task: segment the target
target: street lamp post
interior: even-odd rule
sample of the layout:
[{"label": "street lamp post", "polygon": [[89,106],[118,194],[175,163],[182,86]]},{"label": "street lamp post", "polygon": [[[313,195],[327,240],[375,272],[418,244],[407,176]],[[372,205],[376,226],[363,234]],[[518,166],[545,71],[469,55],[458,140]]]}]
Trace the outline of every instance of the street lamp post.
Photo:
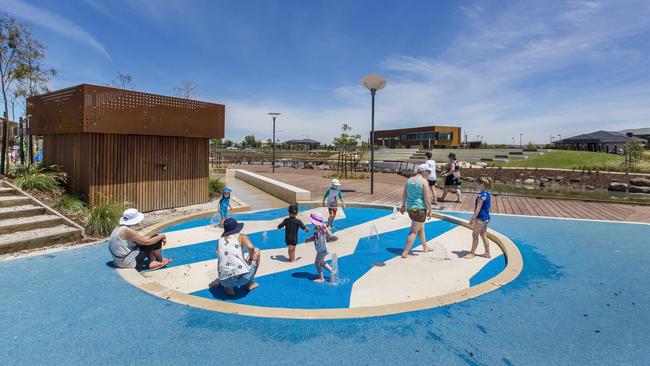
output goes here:
[{"label": "street lamp post", "polygon": [[523,134],[524,133],[520,133],[520,148],[523,148],[522,140]]},{"label": "street lamp post", "polygon": [[272,152],[272,171],[274,174],[275,168],[275,158],[276,138],[275,136],[276,132],[276,118],[282,113],[275,112],[271,112],[267,114],[272,117],[273,123],[273,131]]},{"label": "street lamp post", "polygon": [[33,138],[31,132],[31,124],[30,120],[31,116],[32,115],[28,114],[25,116],[26,122],[26,126],[28,141],[28,156],[29,164],[27,165],[31,165],[35,162],[34,161]]},{"label": "street lamp post", "polygon": [[370,143],[371,159],[370,163],[371,181],[371,194],[374,194],[374,120],[375,98],[376,91],[383,89],[386,85],[386,81],[383,77],[376,74],[367,74],[362,78],[362,83],[366,88],[370,90],[371,94],[372,103],[371,110],[371,126]]},{"label": "street lamp post", "polygon": [[19,140],[20,148],[19,153],[20,155],[21,165],[25,165],[24,141],[24,136],[23,138],[24,133],[23,124],[23,117],[19,117]]}]

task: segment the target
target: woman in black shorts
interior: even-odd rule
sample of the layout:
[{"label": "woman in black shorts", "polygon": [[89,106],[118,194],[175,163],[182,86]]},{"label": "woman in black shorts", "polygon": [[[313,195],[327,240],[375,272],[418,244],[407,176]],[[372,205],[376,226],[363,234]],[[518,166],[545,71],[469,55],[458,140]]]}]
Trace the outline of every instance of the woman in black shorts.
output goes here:
[{"label": "woman in black shorts", "polygon": [[450,188],[454,188],[457,196],[457,202],[462,204],[461,195],[461,165],[457,162],[455,153],[449,153],[448,157],[449,161],[446,172],[441,175],[445,177],[445,182],[443,192],[443,194],[439,200],[444,202]]}]

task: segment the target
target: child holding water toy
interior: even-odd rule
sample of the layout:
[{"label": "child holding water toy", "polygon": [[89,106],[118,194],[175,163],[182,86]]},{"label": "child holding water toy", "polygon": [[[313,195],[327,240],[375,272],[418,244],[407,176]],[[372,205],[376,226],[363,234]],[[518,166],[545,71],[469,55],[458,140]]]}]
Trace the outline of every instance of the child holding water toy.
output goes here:
[{"label": "child holding water toy", "polygon": [[473,258],[477,256],[476,252],[480,235],[484,245],[484,254],[480,254],[481,257],[490,258],[489,243],[487,236],[487,227],[490,220],[490,213],[491,197],[488,191],[491,185],[490,179],[482,177],[477,180],[477,190],[480,192],[477,197],[475,203],[475,209],[469,224],[473,226],[472,243],[470,252],[463,257],[469,259]]},{"label": "child holding water toy", "polygon": [[218,203],[218,209],[217,213],[218,213],[220,217],[219,226],[222,227],[225,220],[228,216],[228,210],[232,208],[230,204],[231,192],[233,191],[229,188],[225,188],[220,199]]},{"label": "child holding water toy", "polygon": [[298,229],[302,229],[309,233],[309,228],[306,227],[301,220],[297,218],[298,210],[298,205],[292,203],[288,209],[289,217],[285,218],[278,226],[278,230],[279,229],[285,228],[285,244],[287,245],[289,258],[290,262],[296,262],[295,253],[295,247],[298,241]]},{"label": "child holding water toy", "polygon": [[330,265],[326,263],[325,259],[328,253],[327,242],[327,238],[331,236],[331,232],[325,224],[322,215],[316,212],[315,212],[310,215],[310,220],[314,227],[314,234],[306,241],[314,241],[315,248],[317,253],[316,254],[315,264],[317,271],[319,277],[313,281],[319,283],[324,282],[324,274],[323,267],[330,272],[330,283],[333,283],[336,276],[336,272]]},{"label": "child holding water toy", "polygon": [[332,230],[334,220],[337,214],[338,204],[338,200],[340,200],[343,208],[345,209],[345,204],[343,200],[342,193],[340,189],[341,184],[338,179],[332,179],[331,183],[331,187],[326,190],[323,197],[323,206],[326,206],[328,209],[329,215],[327,223],[327,227]]}]

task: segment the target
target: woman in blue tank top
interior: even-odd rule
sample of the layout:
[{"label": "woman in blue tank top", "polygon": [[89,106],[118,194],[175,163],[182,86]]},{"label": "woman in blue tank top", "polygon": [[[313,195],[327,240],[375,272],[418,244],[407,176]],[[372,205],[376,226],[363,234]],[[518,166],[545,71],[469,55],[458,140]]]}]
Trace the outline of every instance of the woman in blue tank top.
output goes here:
[{"label": "woman in blue tank top", "polygon": [[482,177],[477,180],[477,190],[480,192],[476,199],[474,212],[469,224],[473,227],[471,251],[465,255],[464,258],[469,259],[473,258],[477,256],[476,252],[478,245],[478,238],[481,237],[484,245],[484,254],[477,255],[482,257],[489,258],[491,257],[489,247],[489,243],[487,235],[487,227],[490,220],[490,214],[491,196],[488,191],[491,185],[490,179]]},{"label": "woman in blue tank top", "polygon": [[411,247],[417,235],[423,247],[424,252],[429,252],[425,237],[424,228],[424,224],[431,210],[431,199],[427,181],[430,171],[430,167],[426,164],[421,164],[418,169],[418,174],[408,179],[403,192],[402,201],[400,211],[403,215],[407,211],[412,222],[409,234],[401,256],[405,258],[412,254]]}]

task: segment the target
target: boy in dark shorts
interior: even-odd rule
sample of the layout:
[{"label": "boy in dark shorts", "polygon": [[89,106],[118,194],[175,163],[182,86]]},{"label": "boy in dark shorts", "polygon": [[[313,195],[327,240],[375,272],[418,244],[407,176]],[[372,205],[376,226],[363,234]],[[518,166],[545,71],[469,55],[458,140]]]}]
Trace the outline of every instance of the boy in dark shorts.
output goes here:
[{"label": "boy in dark shorts", "polygon": [[285,218],[278,226],[278,230],[279,229],[285,228],[285,243],[288,248],[288,253],[290,262],[296,262],[295,255],[295,246],[297,245],[298,237],[298,230],[299,228],[309,232],[309,228],[306,227],[301,220],[296,217],[298,213],[298,205],[291,204],[288,209],[289,217]]}]

